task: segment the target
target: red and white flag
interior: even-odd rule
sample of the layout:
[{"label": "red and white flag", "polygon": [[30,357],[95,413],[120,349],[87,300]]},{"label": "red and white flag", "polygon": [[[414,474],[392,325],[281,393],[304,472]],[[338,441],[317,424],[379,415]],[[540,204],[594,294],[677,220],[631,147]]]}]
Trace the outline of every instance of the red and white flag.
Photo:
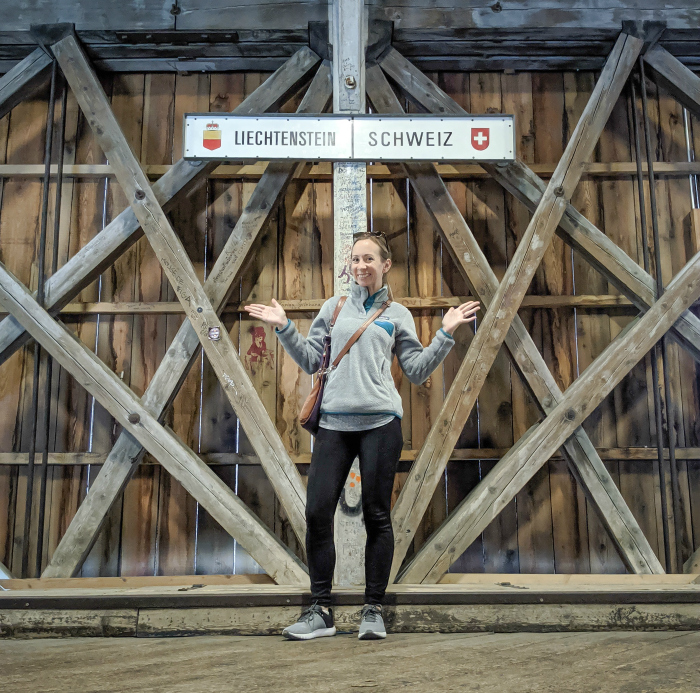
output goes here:
[{"label": "red and white flag", "polygon": [[489,135],[489,128],[480,127],[482,128],[471,128],[471,143],[473,148],[478,151],[484,151],[489,145],[490,140]]}]

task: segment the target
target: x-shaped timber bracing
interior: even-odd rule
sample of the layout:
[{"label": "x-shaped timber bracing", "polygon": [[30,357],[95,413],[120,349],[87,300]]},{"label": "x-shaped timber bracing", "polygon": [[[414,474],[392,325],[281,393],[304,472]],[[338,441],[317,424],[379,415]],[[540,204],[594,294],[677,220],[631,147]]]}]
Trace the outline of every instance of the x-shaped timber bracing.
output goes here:
[{"label": "x-shaped timber bracing", "polygon": [[[645,311],[656,299],[656,289],[655,280],[591,222],[569,204],[557,230],[557,234],[567,243],[572,246],[641,311]],[[408,97],[420,107],[437,115],[445,113],[467,115],[461,107],[394,49],[390,49],[383,57],[380,64],[385,73],[402,88]],[[536,208],[545,189],[545,183],[523,162],[517,160],[504,166],[483,164],[483,168],[496,180],[532,211]],[[679,319],[670,332],[671,336],[700,363],[700,319],[687,310]]]},{"label": "x-shaped timber bracing", "polygon": [[[567,429],[571,432],[565,437],[570,439],[564,443],[564,449],[569,460],[577,471],[579,477],[583,482],[586,489],[598,507],[628,566],[636,572],[662,572],[659,565],[637,525],[626,507],[613,483],[596,454],[590,442],[580,428],[580,423],[585,417],[584,412],[590,413],[595,406],[581,409],[580,416],[571,418],[572,411],[576,414],[576,409],[571,406],[571,392],[574,386],[568,390],[557,407],[553,407],[561,395],[546,368],[542,368],[543,364],[541,357],[532,343],[527,333],[523,334],[524,328],[520,329],[522,324],[515,314],[517,307],[511,311],[511,319],[515,319],[509,329],[506,320],[501,314],[495,322],[500,332],[507,334],[505,340],[510,349],[515,362],[521,372],[528,374],[527,383],[546,414],[554,408],[555,414],[561,410],[562,406],[567,407],[566,412]],[[568,198],[580,176],[582,163],[586,160],[600,133],[607,119],[607,114],[602,118],[599,111],[592,119],[595,123],[595,128],[589,128],[588,132],[580,133],[578,127],[572,138],[572,142],[577,136],[585,142],[585,147],[588,154],[583,155],[579,152],[574,156],[576,166],[569,166],[575,173],[566,175],[561,163],[557,168],[560,173],[558,179],[556,171],[552,181],[556,179],[566,184],[565,195],[554,195],[554,201],[551,194],[552,183],[547,189],[551,192],[549,196],[542,196],[545,186],[541,180],[521,162],[516,162],[505,167],[488,166],[487,170],[508,189],[532,209],[537,207],[540,198],[559,216],[564,215],[559,221],[560,226],[557,232],[582,253],[614,284],[636,304],[640,309],[646,310],[651,304],[658,313],[658,305],[654,304],[655,294],[653,279],[611,242],[593,225],[585,219],[568,204],[562,205],[557,203],[557,198],[563,197]],[[108,265],[138,237],[139,222],[131,210],[126,210],[74,257],[63,269],[63,275],[61,270],[48,280],[47,287],[47,304],[51,313],[56,313],[66,303],[84,286],[88,283]],[[461,229],[454,227],[448,232],[449,224],[455,221],[454,213],[456,209],[449,210],[452,205],[447,201],[447,207],[437,204],[427,205],[428,210],[442,234],[447,244],[448,249],[466,274],[468,280],[473,287],[476,294],[481,296],[484,303],[493,305],[493,298],[495,277],[483,257],[478,257],[475,253],[475,244],[470,231],[466,225]],[[381,65],[385,72],[395,80],[408,96],[428,110],[438,113],[463,111],[431,82],[397,53],[394,49],[389,49],[381,59]],[[290,92],[303,80],[306,73],[319,62],[319,58],[308,49],[302,49],[262,86],[271,88],[265,90],[261,87],[238,108],[236,112],[260,112],[271,109],[283,101]],[[16,312],[21,315],[21,324],[12,317],[6,318],[0,325],[0,359],[5,359],[28,339],[27,330],[40,341],[44,340],[46,346],[51,344],[50,331],[43,329],[48,326],[42,322],[48,317],[42,314],[42,309],[37,305],[31,306],[32,301],[25,289],[8,273],[3,271],[2,276],[3,286],[7,285],[15,294],[22,297],[22,302],[25,307],[30,306],[39,316],[30,317],[22,312],[21,308],[16,308]],[[125,431],[110,455],[121,462],[113,465],[112,475],[105,474],[106,464],[98,477],[98,481],[104,476],[107,481],[103,494],[95,494],[97,483],[92,488],[88,498],[92,495],[95,500],[93,511],[99,507],[103,519],[112,502],[123,488],[130,475],[127,471],[124,475],[124,470],[135,466],[143,450],[140,443],[129,434],[133,424],[129,424],[127,416],[127,421],[124,425]],[[457,551],[458,545],[455,541],[461,542],[459,547],[467,540],[470,544],[473,539],[468,538],[475,530],[468,534],[462,532],[442,554],[439,560],[434,560],[432,566],[424,576],[420,574],[423,569],[419,563],[420,558],[425,565],[440,552],[445,542],[445,537],[451,533],[459,520],[456,510],[448,520],[409,565],[402,575],[401,581],[405,582],[426,579],[431,580],[436,579],[449,567],[449,563],[462,553]],[[183,364],[179,369],[180,377],[175,379],[169,386],[161,385],[158,389],[163,389],[170,394],[163,399],[162,392],[153,395],[150,403],[147,391],[140,406],[145,407],[145,416],[150,426],[152,423],[148,416],[155,420],[157,416],[161,415],[174,396],[187,371],[188,366],[197,350],[198,344],[195,333],[187,320],[183,326],[189,334],[189,340],[183,338],[178,346],[182,348],[181,360]],[[685,279],[690,295],[686,292],[678,304],[674,304],[675,311],[667,311],[663,325],[675,314],[676,324],[670,323],[674,332],[674,336],[680,343],[691,351],[697,360],[700,356],[697,337],[700,333],[698,329],[700,325],[685,308],[678,309],[678,305],[683,306],[693,292],[695,287],[692,271],[693,260],[680,274],[690,274]],[[212,164],[201,166],[193,173],[186,168],[197,168],[190,163],[180,160],[170,172],[154,185],[155,201],[150,195],[148,201],[156,212],[159,210],[158,203],[167,203],[195,179],[203,175],[213,168]],[[88,503],[86,498],[64,539],[69,535],[74,525],[77,527],[74,538],[82,539],[81,556],[76,562],[75,558],[78,552],[73,551],[70,560],[52,562],[45,575],[67,575],[74,574],[93,542],[99,529],[95,524],[78,522],[81,509]],[[639,40],[632,37],[622,35],[611,55],[616,61],[615,68],[610,70],[610,80],[616,84],[617,91],[611,103],[613,103],[623,84],[634,60],[641,47]],[[414,164],[407,167],[407,171],[418,194],[424,196],[432,190],[433,194],[449,200],[449,195],[431,165]],[[241,228],[237,227],[231,236],[245,234],[244,225],[249,234],[247,250],[249,249],[262,223],[262,219],[265,215],[261,213],[258,204],[257,215],[257,229],[255,220],[250,220],[242,224],[247,211],[251,210],[251,215],[255,217],[253,198],[251,200],[239,222]],[[503,461],[507,462],[522,450],[529,449],[531,439],[542,434],[546,423],[551,429],[551,415],[534,430],[520,440],[496,468],[504,469]],[[268,569],[264,564],[265,558],[258,559],[265,569],[277,579],[285,580],[279,577],[284,570],[288,570],[290,574],[294,574],[298,564],[295,559],[290,562],[288,550],[282,560],[282,571],[279,566]],[[87,62],[74,37],[70,36],[63,40],[69,39],[75,44],[66,46],[64,42],[64,47],[70,49],[68,53],[75,61],[76,55],[83,63],[80,76],[85,77],[85,70],[87,66],[87,73],[94,78]],[[205,289],[212,303],[212,308],[219,310],[227,298],[228,288],[220,289],[219,294],[224,296],[218,306],[216,289],[209,290],[210,283],[206,282]],[[229,258],[221,264],[230,266],[236,263],[236,268],[232,276],[227,275],[229,284],[243,263],[244,257],[233,258],[228,256],[235,254],[232,247],[227,254],[226,248],[221,257]],[[511,494],[512,488],[508,487],[508,491],[504,490],[502,496],[498,498],[498,502],[491,511],[496,513],[516,494],[519,487]],[[458,256],[463,247],[469,247],[476,260],[468,273],[464,261],[464,253],[462,252],[461,262]],[[288,181],[294,171],[287,165],[287,170],[283,170],[283,166],[278,170],[268,167],[271,179],[275,174],[282,180]],[[541,450],[537,452],[536,469],[522,482],[521,486],[527,481],[541,464],[546,461],[561,443],[559,443],[549,454],[543,455]],[[186,456],[188,452],[194,456],[196,461],[193,468],[205,475],[210,471],[203,465],[205,471],[201,470],[197,463],[202,464],[181,442],[180,445],[185,451],[178,448],[177,452]],[[458,509],[462,517],[471,516],[473,511],[464,508],[467,503],[481,487],[477,487]],[[126,163],[132,165],[130,170],[128,164],[125,168],[131,180],[131,187],[128,186],[129,181],[127,180],[127,190],[134,192],[139,188],[135,188],[133,182],[134,159]],[[534,261],[525,254],[526,272],[534,272],[540,260]],[[616,353],[618,342],[622,339],[622,334],[595,363],[594,367],[610,351]],[[58,347],[52,345],[54,355],[63,363],[66,361],[66,355],[61,356]],[[12,304],[12,295],[3,288],[4,295],[3,299]],[[551,232],[551,226],[558,226],[551,219],[547,219],[545,224]],[[168,459],[164,465],[172,469],[177,469],[172,460]],[[517,293],[501,291],[501,296],[517,297]],[[314,99],[308,95],[313,93],[313,84],[305,100],[310,104]],[[381,99],[380,91],[376,91],[373,98],[379,103]],[[79,532],[81,524],[83,528],[90,524],[90,532]],[[315,82],[317,89],[322,81],[317,78],[324,70],[320,69]],[[405,549],[395,563],[394,571],[405,554]],[[307,108],[307,112],[321,111],[323,107]],[[85,348],[86,354],[81,355],[81,359],[94,356]],[[396,104],[391,104],[388,98],[387,103],[391,108],[386,110],[396,110]],[[260,198],[270,200],[270,194],[261,193]],[[110,410],[121,423],[123,418],[113,411],[114,407]],[[67,360],[76,370],[75,358]],[[225,518],[221,523],[228,529],[227,522],[231,517]],[[221,276],[221,272],[217,275],[216,265],[211,277]],[[275,80],[280,83],[280,87],[275,94]],[[525,366],[529,361],[535,367],[530,370]],[[93,388],[101,386],[99,381],[90,384]],[[629,339],[630,332],[626,331],[624,335],[625,340]],[[544,392],[547,388],[551,394],[550,400]],[[279,187],[281,192],[287,183],[280,183]],[[273,550],[280,547],[274,547],[276,539],[272,537]],[[603,81],[605,71],[598,82],[599,86]],[[454,422],[454,427],[460,430],[462,426],[457,426],[458,422]],[[487,521],[482,517],[480,522],[489,522],[495,514]],[[250,551],[244,539],[241,543]],[[538,216],[547,217],[541,210]],[[675,279],[672,286],[677,289],[677,283]],[[276,184],[271,183],[269,188],[274,189]],[[608,60],[607,69],[611,66],[611,60]],[[440,436],[445,437],[446,431],[442,431]],[[191,484],[185,487],[192,492]],[[297,573],[291,580],[300,578]],[[635,325],[635,335],[640,332]],[[278,559],[268,559],[268,563],[273,562]],[[495,475],[495,468],[488,479]],[[106,103],[106,98],[100,106],[104,107]],[[595,111],[589,102],[589,110]],[[567,152],[573,147],[570,142]],[[664,300],[668,300],[668,294],[665,294]],[[0,90],[4,84],[0,80]],[[608,105],[608,113],[613,104]],[[444,214],[446,208],[448,213],[446,218]],[[521,242],[519,248],[523,247],[525,243]],[[480,328],[480,332],[484,330],[484,324]],[[615,385],[618,380],[611,385],[610,390]],[[78,381],[86,382],[84,377]],[[61,545],[55,555],[60,553]],[[155,445],[150,439],[148,444]],[[71,366],[65,366],[70,372]],[[506,501],[502,500],[510,493]],[[266,530],[262,526],[263,536]],[[480,277],[475,275],[475,272],[480,273]],[[118,452],[121,444],[122,453]],[[55,572],[50,572],[53,565]],[[267,187],[262,185],[264,178],[259,187]],[[499,288],[503,289],[504,281]],[[516,304],[519,305],[522,295]],[[470,358],[468,353],[465,362]],[[586,112],[581,120],[585,120]],[[452,387],[450,394],[456,389]],[[254,528],[259,531],[261,526]],[[3,102],[0,98],[0,108]],[[136,162],[136,168],[141,169]],[[68,267],[72,262],[74,267]],[[324,80],[329,81],[327,75]],[[226,278],[219,281],[226,282]],[[150,450],[148,445],[143,446]],[[260,524],[256,517],[255,522]],[[566,151],[562,161],[567,155]],[[144,432],[139,431],[143,437]],[[286,69],[289,74],[284,74]],[[658,333],[660,328],[653,333]],[[113,481],[110,485],[109,478]],[[546,201],[544,197],[550,197]],[[168,353],[175,351],[170,349]],[[400,510],[399,506],[394,510]],[[490,309],[489,313],[495,312]],[[178,342],[177,337],[174,344]],[[532,459],[529,466],[533,464]],[[397,517],[395,512],[395,523]],[[207,503],[203,502],[206,508]],[[385,89],[384,84],[381,89]],[[609,96],[609,91],[605,96]],[[24,294],[20,291],[24,289]],[[39,325],[44,324],[44,328]],[[156,417],[152,417],[155,412]],[[450,557],[445,559],[445,555]],[[688,304],[692,303],[693,298]],[[623,46],[626,41],[627,45]],[[580,378],[574,385],[579,382]],[[595,92],[591,99],[595,96]],[[201,493],[201,489],[197,491]],[[464,547],[468,546],[468,542]]]},{"label": "x-shaped timber bracing", "polygon": [[[530,475],[521,479],[521,483],[508,488],[507,494],[497,483],[496,470],[506,468],[501,462],[448,519],[403,571],[400,577],[401,582],[435,582],[441,576],[497,514],[556,450],[547,451],[537,450],[536,461],[530,460],[530,464],[537,464]],[[651,550],[616,489],[607,500],[604,493],[615,488],[612,481],[597,457],[583,454],[590,441],[581,437],[582,430],[571,426],[571,421],[583,422],[585,416],[577,416],[570,388],[546,421],[551,425],[552,416],[562,410],[562,402],[567,405],[565,423],[571,437],[566,443],[579,447],[573,459],[566,445],[567,458],[574,464],[575,474],[586,490],[593,498],[626,563],[631,566],[630,557],[636,555],[638,559],[648,555]],[[593,225],[568,204],[558,230],[559,234],[579,251],[643,311],[652,306],[657,307],[653,279]],[[417,464],[445,440],[452,425],[460,432],[466,420],[463,408],[458,419],[444,426],[449,430],[433,442],[428,438],[416,461],[402,494],[406,492],[406,499],[400,497],[394,509],[394,523],[397,547],[401,554],[395,556],[393,569],[394,573],[405,555],[408,542],[402,547],[398,546],[406,534],[409,539],[424,514],[414,507],[424,504],[424,494],[433,492],[437,482],[436,471],[444,469],[445,462],[438,456],[438,464],[432,467],[426,462],[421,468]],[[434,113],[465,113],[457,104],[392,48],[380,60],[381,67],[415,103]],[[520,161],[504,166],[483,165],[486,170],[537,214],[539,201],[546,186]],[[700,321],[686,309],[696,299],[691,299],[670,324],[675,338],[699,361]],[[480,493],[488,498],[497,498],[498,504],[492,508],[490,514],[481,518],[478,532],[462,533],[457,541],[449,541],[458,532],[460,525],[470,521],[473,516],[478,515],[475,498]],[[430,204],[426,205],[436,224],[440,225],[440,219],[436,217],[437,184],[423,176],[411,176],[414,187],[420,196],[427,193]],[[508,455],[507,465],[519,448],[523,447],[544,424],[540,424],[539,428],[533,429],[520,440]],[[639,43],[628,46],[627,75],[641,47]],[[629,533],[630,538],[642,537],[643,542],[636,547],[622,545],[620,539]],[[619,348],[619,355],[629,346],[629,341],[622,341],[622,334],[610,348]],[[594,377],[593,365],[605,366],[602,355],[586,372],[588,378]],[[653,572],[662,572],[655,556],[649,566]],[[606,65],[606,71],[618,58],[614,49]],[[612,107],[622,86],[618,81],[618,88],[608,106]],[[603,397],[585,409],[587,417]],[[438,422],[444,421],[446,412],[444,407],[437,418]],[[619,523],[630,517],[634,523],[623,527]],[[553,401],[540,399],[540,407],[544,403],[551,409]],[[458,242],[459,235],[453,225],[453,242]],[[592,106],[590,102],[581,119],[585,119]],[[522,364],[514,354],[514,360],[522,372]],[[576,131],[572,136],[567,152],[576,138]],[[537,395],[532,382],[528,382],[530,389]],[[599,486],[597,496],[593,493],[595,486]],[[605,70],[597,86],[604,81]],[[449,225],[454,223],[454,218],[446,220]],[[432,442],[433,450],[425,451]],[[629,363],[625,373],[635,364]],[[454,383],[460,381],[461,370]],[[455,252],[448,240],[448,249]],[[467,251],[473,253],[474,249],[468,246]],[[428,475],[430,483],[424,484]],[[484,322],[478,330],[484,330]],[[446,401],[450,400],[452,389]]]},{"label": "x-shaped timber bracing", "polygon": [[[627,566],[635,573],[663,573],[662,567],[586,433],[580,426],[563,447],[564,455],[607,528]],[[456,266],[460,269],[472,292],[485,307],[489,306],[498,287],[498,280],[474,236],[433,165],[429,163],[405,163],[404,167],[414,189],[425,206]],[[562,393],[521,319],[516,314],[505,340],[514,364],[542,413],[548,414],[561,399]],[[427,494],[419,496],[408,514],[399,502],[394,509],[395,557],[391,576],[397,573],[412,537],[411,515],[422,517],[430,500]],[[367,69],[366,76],[368,95],[377,113],[403,112],[399,102],[380,68],[375,65]],[[438,468],[433,468],[435,475],[443,471]]]},{"label": "x-shaped timber bracing", "polygon": [[499,286],[495,293],[431,429],[420,451],[394,508],[395,537],[402,537],[398,548],[403,555],[395,556],[394,569],[398,567],[422,518],[426,498],[431,498],[451,454],[519,307],[544,254],[550,243],[583,172],[583,168],[595,146],[611,111],[631,72],[643,45],[643,40],[622,33],[616,42],[583,113],[533,215]]},{"label": "x-shaped timber bracing", "polygon": [[[88,282],[138,236],[139,223],[145,229],[178,294],[191,319],[184,324],[159,371],[159,382],[154,378],[142,404],[129,389],[135,407],[115,450],[118,463],[110,471],[131,474],[144,446],[172,471],[172,461],[159,452],[151,439],[147,445],[134,431],[162,415],[184,378],[199,344],[192,322],[199,325],[212,361],[217,362],[220,380],[259,455],[297,536],[303,541],[305,492],[299,475],[241,365],[207,295],[196,278],[187,257],[120,130],[105,97],[75,37],[69,33],[51,47],[111,163],[137,214],[124,213],[99,234],[92,248],[83,248],[78,281]],[[178,479],[277,581],[303,583],[308,579],[303,566],[225,486],[185,447],[181,442],[178,454],[184,454],[214,491],[175,474]],[[235,277],[261,227],[277,203],[298,165],[286,163],[270,165],[264,181],[258,186],[210,276],[208,290],[218,310],[224,306]],[[307,77],[320,60],[310,49],[302,49],[236,110],[244,112],[261,112],[281,104]],[[180,161],[171,171],[180,169],[161,184],[158,198],[168,200],[194,178],[193,172],[200,177],[213,165]],[[301,106],[309,112],[321,112],[330,98],[329,68],[326,64],[319,71]],[[100,525],[80,523],[78,516],[73,520],[81,546],[73,545],[70,558],[87,553]],[[77,365],[56,352],[57,348],[43,332],[38,340],[82,383],[87,384],[84,374],[76,375]],[[124,425],[123,419],[98,383],[90,383],[93,395]],[[4,321],[18,343],[27,338],[21,333],[30,322],[25,314],[18,320]],[[98,494],[92,496],[104,517],[111,503],[97,484]],[[210,326],[219,326],[222,338],[219,344],[205,337]],[[59,565],[54,574],[75,574],[76,566]],[[3,279],[17,296],[17,283],[4,271]],[[119,474],[106,475],[110,492]],[[65,276],[53,275],[54,283],[70,283]],[[54,295],[47,301],[54,311],[58,309]],[[37,322],[27,331],[36,338]],[[9,305],[14,304],[9,293],[4,293]],[[28,294],[21,296],[21,303],[26,306]],[[138,409],[147,406],[145,419]],[[251,535],[249,525],[257,523]],[[75,291],[75,280],[72,287],[60,287]]]},{"label": "x-shaped timber bracing", "polygon": [[[118,439],[86,497],[64,535],[43,575],[47,577],[70,576],[77,572],[93,544],[109,510],[120,494],[133,474],[135,461],[139,459],[143,451],[142,447],[127,434]],[[215,264],[204,287],[219,310],[225,305],[230,287],[241,270],[258,234],[274,210],[297,167],[295,163],[279,162],[270,164],[257,186]],[[156,372],[143,397],[144,404],[161,416],[175,396],[198,350],[199,342],[189,322],[185,321]],[[331,96],[330,66],[323,62],[297,111],[311,113],[322,112]]]}]

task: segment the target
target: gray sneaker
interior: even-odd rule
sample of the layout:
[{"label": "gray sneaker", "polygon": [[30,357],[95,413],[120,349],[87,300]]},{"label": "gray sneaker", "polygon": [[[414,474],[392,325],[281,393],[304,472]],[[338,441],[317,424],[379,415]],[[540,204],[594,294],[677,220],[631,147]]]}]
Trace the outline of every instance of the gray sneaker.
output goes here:
[{"label": "gray sneaker", "polygon": [[303,611],[298,621],[284,629],[282,634],[286,638],[292,640],[308,640],[321,637],[332,636],[336,634],[336,629],[334,625],[333,613],[330,608],[327,615],[320,606],[315,602],[313,605]]},{"label": "gray sneaker", "polygon": [[365,605],[361,612],[361,622],[359,632],[358,639],[365,640],[381,639],[386,638],[386,632],[380,608],[374,605]]}]

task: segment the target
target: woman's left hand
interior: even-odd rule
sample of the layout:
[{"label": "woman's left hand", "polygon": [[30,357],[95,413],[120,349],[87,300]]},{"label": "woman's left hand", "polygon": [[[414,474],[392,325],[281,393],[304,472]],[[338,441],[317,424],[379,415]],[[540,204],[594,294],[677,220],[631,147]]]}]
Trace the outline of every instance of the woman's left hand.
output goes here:
[{"label": "woman's left hand", "polygon": [[442,329],[451,335],[458,326],[464,323],[473,322],[476,318],[476,314],[481,304],[477,301],[469,301],[456,308],[452,306],[443,317],[442,325]]}]

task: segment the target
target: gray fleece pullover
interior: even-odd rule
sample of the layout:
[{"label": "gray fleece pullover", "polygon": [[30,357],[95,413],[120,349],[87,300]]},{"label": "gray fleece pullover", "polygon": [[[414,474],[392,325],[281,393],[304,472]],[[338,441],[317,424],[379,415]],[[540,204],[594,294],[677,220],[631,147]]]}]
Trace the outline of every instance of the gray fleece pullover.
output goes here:
[{"label": "gray fleece pullover", "polygon": [[[395,387],[390,370],[395,352],[402,369],[411,382],[421,385],[443,360],[454,344],[454,339],[441,328],[428,347],[424,348],[417,337],[413,318],[408,309],[394,301],[366,330],[340,362],[339,366],[329,374],[321,407],[321,427],[337,430],[361,430],[382,425],[403,414],[401,397]],[[306,339],[300,334],[291,320],[280,330],[274,330],[283,347],[305,372],[311,374],[317,371],[321,363],[323,339],[340,296],[335,296],[325,302],[311,326]],[[359,286],[353,279],[350,296],[341,310],[332,332],[331,363],[350,338],[366,319],[378,310],[388,294],[386,285],[370,298],[367,288]]]}]

